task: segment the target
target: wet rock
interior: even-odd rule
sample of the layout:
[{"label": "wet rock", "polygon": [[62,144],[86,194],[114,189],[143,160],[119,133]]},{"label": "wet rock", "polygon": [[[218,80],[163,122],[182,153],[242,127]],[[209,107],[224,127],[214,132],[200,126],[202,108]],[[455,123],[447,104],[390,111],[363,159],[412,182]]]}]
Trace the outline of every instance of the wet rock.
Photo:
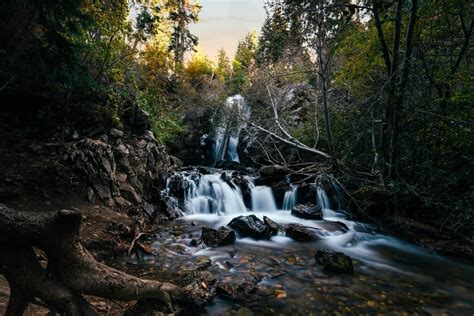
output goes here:
[{"label": "wet rock", "polygon": [[184,269],[178,275],[177,284],[182,287],[185,293],[193,299],[199,306],[203,306],[209,302],[214,298],[215,294],[215,289],[216,279],[213,274],[207,271],[194,270]]},{"label": "wet rock", "polygon": [[275,235],[278,233],[280,226],[275,222],[266,216],[264,216],[263,219],[264,222],[268,227],[271,233],[271,235]]},{"label": "wet rock", "polygon": [[196,262],[198,266],[198,270],[199,269],[203,270],[209,268],[212,264],[212,263],[211,259],[207,256],[199,256],[196,258]]},{"label": "wet rock", "polygon": [[259,169],[259,173],[261,177],[270,177],[286,175],[288,174],[288,172],[285,167],[278,165],[271,165],[269,166],[263,166]]},{"label": "wet rock", "polygon": [[353,268],[353,263],[351,258],[343,253],[339,252],[335,252],[328,250],[318,250],[315,255],[316,262],[323,267],[324,271],[334,273],[353,273],[354,269]]},{"label": "wet rock", "polygon": [[318,222],[319,226],[325,230],[331,232],[337,232],[337,231],[345,233],[345,232],[349,231],[349,229],[347,225],[342,222],[338,221],[326,221],[326,220],[319,223]]},{"label": "wet rock", "polygon": [[237,295],[237,293],[234,287],[229,283],[219,282],[216,287],[216,294],[217,294],[226,298],[229,298],[234,299]]},{"label": "wet rock", "polygon": [[235,286],[228,282],[219,282],[216,287],[216,293],[226,298],[241,300],[245,300],[250,294],[255,292],[257,289],[254,284],[244,281],[239,284]]},{"label": "wet rock", "polygon": [[251,237],[257,239],[269,239],[271,235],[271,231],[269,227],[262,221],[252,214],[247,216],[240,216],[233,219],[228,225],[230,227],[236,231],[241,237]]},{"label": "wet rock", "polygon": [[317,239],[317,235],[311,230],[299,224],[288,224],[286,228],[286,236],[291,238],[297,241],[305,242],[306,241],[313,241]]},{"label": "wet rock", "polygon": [[231,230],[221,226],[218,230],[210,228],[203,227],[202,229],[201,238],[204,243],[208,246],[213,247],[229,245],[234,243],[236,238],[235,232]]},{"label": "wet rock", "polygon": [[307,203],[305,204],[299,204],[294,207],[291,211],[291,214],[294,216],[305,219],[319,220],[323,219],[323,213],[321,207],[313,204],[311,203]]}]

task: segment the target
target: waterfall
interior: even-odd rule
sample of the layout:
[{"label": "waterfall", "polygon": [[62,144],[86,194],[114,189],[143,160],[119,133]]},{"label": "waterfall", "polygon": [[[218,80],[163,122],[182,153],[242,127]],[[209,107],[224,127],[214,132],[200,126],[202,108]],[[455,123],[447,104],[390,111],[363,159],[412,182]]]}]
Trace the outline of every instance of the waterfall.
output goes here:
[{"label": "waterfall", "polygon": [[[221,174],[216,174],[202,175],[193,172],[182,176],[184,191],[184,209],[187,214],[223,214],[240,213],[248,211],[244,204],[241,192],[239,188],[231,183],[226,182]],[[169,196],[171,183],[170,177],[167,181],[167,187],[165,191]]]},{"label": "waterfall", "polygon": [[254,186],[251,190],[252,211],[276,211],[277,209],[273,193],[271,188],[266,186]]},{"label": "waterfall", "polygon": [[250,109],[244,99],[241,95],[236,95],[227,98],[225,105],[228,112],[225,116],[223,123],[218,126],[215,131],[214,160],[214,165],[215,165],[222,161],[231,161],[240,163],[237,148],[239,140],[239,135],[242,128],[246,126],[246,121],[250,115]]},{"label": "waterfall", "polygon": [[317,187],[317,202],[321,207],[323,211],[324,219],[334,218],[341,219],[345,217],[342,213],[332,210],[330,202],[326,192],[325,191],[322,187],[318,186]]},{"label": "waterfall", "polygon": [[297,199],[297,189],[299,189],[295,186],[296,187],[291,187],[290,190],[286,191],[284,196],[283,205],[283,210],[290,210],[296,205]]}]

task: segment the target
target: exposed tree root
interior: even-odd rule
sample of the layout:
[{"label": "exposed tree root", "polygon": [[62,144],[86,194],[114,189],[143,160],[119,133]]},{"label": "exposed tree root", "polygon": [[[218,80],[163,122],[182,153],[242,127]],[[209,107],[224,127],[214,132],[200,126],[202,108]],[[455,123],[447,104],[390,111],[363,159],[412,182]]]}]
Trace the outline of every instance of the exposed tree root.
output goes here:
[{"label": "exposed tree root", "polygon": [[[82,218],[80,212],[67,210],[37,214],[26,212],[18,212],[0,204],[0,252],[0,272],[6,276],[11,288],[11,297],[6,315],[21,315],[29,303],[38,299],[53,311],[67,315],[96,315],[95,310],[83,299],[82,294],[124,301],[150,299],[159,302],[167,312],[175,311],[175,303],[184,300],[184,295],[181,289],[173,284],[141,279],[109,267],[95,260],[92,256],[81,244],[79,234]],[[47,268],[42,267],[32,247],[36,247],[44,251],[48,259]]]}]

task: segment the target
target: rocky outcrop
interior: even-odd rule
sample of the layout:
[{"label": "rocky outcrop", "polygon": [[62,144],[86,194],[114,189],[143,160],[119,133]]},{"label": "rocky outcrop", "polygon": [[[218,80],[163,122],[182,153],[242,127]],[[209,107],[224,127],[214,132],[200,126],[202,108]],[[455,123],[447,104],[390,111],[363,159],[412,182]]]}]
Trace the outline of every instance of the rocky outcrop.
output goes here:
[{"label": "rocky outcrop", "polygon": [[321,208],[319,205],[315,205],[311,203],[308,203],[304,204],[299,204],[292,208],[291,213],[294,216],[305,219],[318,220],[324,219],[323,218],[323,213]]},{"label": "rocky outcrop", "polygon": [[318,250],[315,255],[316,262],[323,267],[324,271],[332,273],[353,273],[354,269],[352,259],[348,256],[343,253],[339,252],[335,252],[328,250]]},{"label": "rocky outcrop", "polygon": [[[85,178],[88,188],[88,198],[92,201],[97,197],[107,205],[112,206],[125,207],[141,205],[146,201],[166,208],[165,213],[172,218],[179,215],[167,201],[163,201],[160,191],[163,185],[162,175],[172,166],[170,159],[166,152],[165,147],[157,142],[151,131],[146,130],[142,136],[135,138],[127,138],[122,131],[113,129],[107,134],[102,135],[97,138],[84,138],[66,145],[63,157],[66,163],[73,166],[77,174]],[[155,212],[146,212],[152,215]]]},{"label": "rocky outcrop", "polygon": [[229,245],[235,242],[236,237],[234,231],[221,226],[218,230],[210,228],[202,227],[201,239],[207,246],[212,247],[222,246]]}]

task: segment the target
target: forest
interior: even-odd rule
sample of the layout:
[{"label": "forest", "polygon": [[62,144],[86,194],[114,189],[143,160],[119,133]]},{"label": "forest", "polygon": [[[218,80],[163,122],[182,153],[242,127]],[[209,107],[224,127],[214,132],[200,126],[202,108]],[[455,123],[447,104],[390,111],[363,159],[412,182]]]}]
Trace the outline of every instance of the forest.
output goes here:
[{"label": "forest", "polygon": [[263,24],[235,42],[235,55],[222,48],[214,60],[208,56],[192,26],[200,24],[207,1],[189,0],[2,0],[0,10],[0,314],[15,315],[381,315],[472,315],[474,311],[474,67],[474,3],[468,0],[260,0],[266,14]]}]

